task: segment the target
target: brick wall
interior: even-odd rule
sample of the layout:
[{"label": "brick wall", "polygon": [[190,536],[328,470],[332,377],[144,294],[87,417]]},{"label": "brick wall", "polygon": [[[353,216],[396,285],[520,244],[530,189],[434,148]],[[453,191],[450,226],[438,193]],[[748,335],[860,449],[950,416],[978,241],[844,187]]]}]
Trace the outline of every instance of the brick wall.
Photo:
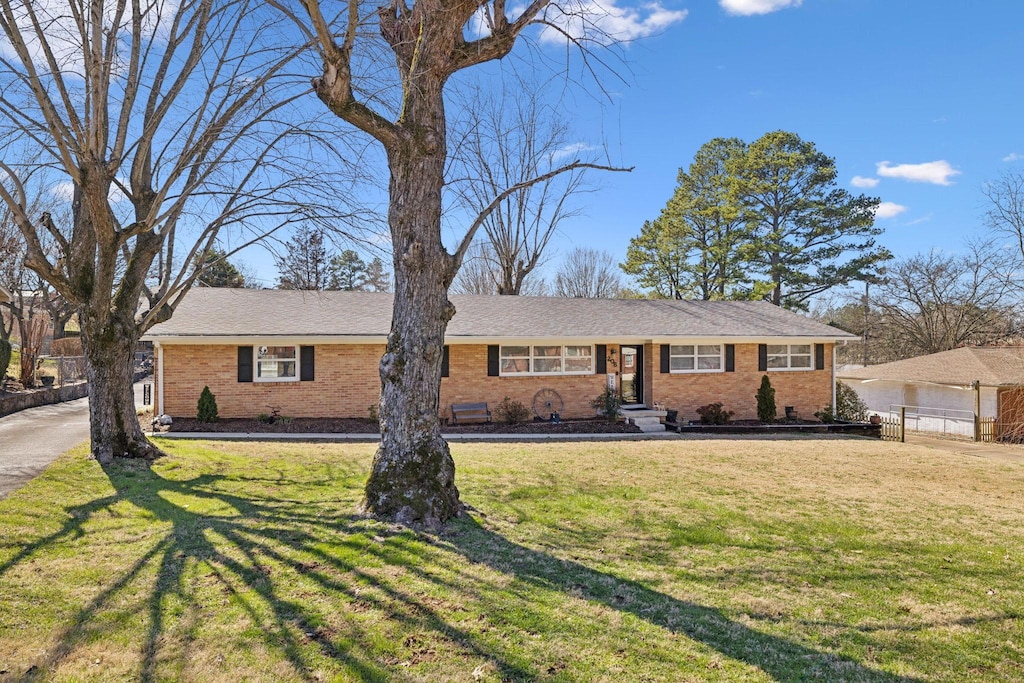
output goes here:
[{"label": "brick wall", "polygon": [[[756,393],[763,375],[767,373],[776,392],[775,396],[778,416],[783,418],[785,406],[794,406],[802,418],[814,419],[813,414],[832,402],[831,380],[832,344],[825,344],[825,369],[805,371],[758,371],[758,344],[736,344],[735,349],[735,372],[682,374],[663,374],[659,372],[660,362],[654,363],[649,382],[656,400],[664,407],[679,410],[679,420],[699,420],[696,409],[709,403],[722,402],[725,410],[734,411],[733,419],[756,419]],[[650,355],[657,355],[660,351],[656,345]]]},{"label": "brick wall", "polygon": [[[237,346],[224,345],[193,346],[172,345],[163,347],[165,413],[179,417],[194,417],[200,392],[206,384],[216,396],[221,417],[252,417],[278,406],[283,415],[295,417],[365,417],[378,401],[380,384],[378,366],[384,345],[316,345],[316,374],[313,382],[239,383],[237,379]],[[440,416],[450,417],[450,404],[486,401],[492,409],[506,396],[532,408],[533,396],[542,388],[554,389],[564,399],[563,417],[585,417],[595,415],[590,402],[605,388],[606,375],[531,377],[487,377],[487,345],[451,345],[449,351],[449,377],[441,379]],[[719,401],[739,419],[756,419],[756,392],[763,374],[757,370],[757,344],[736,345],[736,372],[726,373],[690,374],[660,374],[659,345],[646,344],[644,348],[645,402],[679,410],[681,420],[697,419],[696,407]],[[792,405],[806,418],[831,402],[831,345],[826,345],[826,370],[809,371],[769,371],[780,416],[787,405]],[[618,371],[619,346],[608,344],[608,372]]]},{"label": "brick wall", "polygon": [[441,392],[441,417],[451,417],[450,404],[486,401],[492,409],[507,396],[522,403],[531,410],[535,394],[541,389],[547,388],[554,389],[561,397],[565,405],[560,414],[566,418],[595,416],[595,412],[589,403],[603,391],[606,381],[604,374],[539,377],[487,377],[487,345],[450,345],[449,350],[450,376],[442,379]]},{"label": "brick wall", "polygon": [[379,360],[384,350],[384,345],[318,345],[315,349],[315,380],[303,382],[237,382],[238,347],[233,345],[168,345],[163,347],[165,413],[177,417],[195,417],[198,398],[204,385],[208,385],[216,397],[219,416],[227,418],[235,417],[248,418],[271,411],[269,406],[279,407],[282,415],[293,417],[367,417],[371,405],[377,406],[380,387]]}]

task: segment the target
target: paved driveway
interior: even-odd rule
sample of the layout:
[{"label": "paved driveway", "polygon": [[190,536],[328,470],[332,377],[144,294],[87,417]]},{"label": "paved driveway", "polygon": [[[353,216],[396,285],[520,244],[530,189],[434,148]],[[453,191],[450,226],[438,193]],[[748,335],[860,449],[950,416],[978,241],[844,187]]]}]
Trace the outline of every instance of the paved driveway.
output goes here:
[{"label": "paved driveway", "polygon": [[73,401],[28,409],[0,418],[0,499],[23,485],[37,475],[62,453],[89,438],[88,407],[88,398],[82,398]]},{"label": "paved driveway", "polygon": [[[0,498],[4,498],[40,473],[58,456],[89,438],[89,420],[88,397],[68,402],[28,409],[0,418]],[[150,377],[135,385],[136,404],[141,405],[143,383],[152,382]]]}]

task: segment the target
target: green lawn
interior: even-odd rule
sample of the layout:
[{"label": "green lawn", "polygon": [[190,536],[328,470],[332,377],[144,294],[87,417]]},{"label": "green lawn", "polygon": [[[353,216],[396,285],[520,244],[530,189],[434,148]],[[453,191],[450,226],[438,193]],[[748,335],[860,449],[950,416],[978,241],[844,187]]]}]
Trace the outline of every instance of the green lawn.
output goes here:
[{"label": "green lawn", "polygon": [[0,504],[0,680],[375,681],[777,681],[1018,681],[1024,678],[1024,463],[971,458],[905,445],[858,440],[779,439],[528,445],[454,445],[460,489],[471,511],[437,537],[354,517],[372,446],[161,442],[170,455],[150,468],[123,462],[102,471],[82,447],[66,455],[38,479]]}]

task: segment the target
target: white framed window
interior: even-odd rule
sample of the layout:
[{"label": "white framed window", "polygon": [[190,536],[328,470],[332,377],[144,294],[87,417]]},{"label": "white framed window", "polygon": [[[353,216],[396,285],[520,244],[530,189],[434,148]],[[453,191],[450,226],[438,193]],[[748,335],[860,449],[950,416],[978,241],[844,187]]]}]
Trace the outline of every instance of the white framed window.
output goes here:
[{"label": "white framed window", "polygon": [[723,351],[725,347],[721,344],[694,344],[690,345],[670,345],[670,372],[675,373],[706,372],[722,372],[724,367]]},{"label": "white framed window", "polygon": [[813,370],[812,344],[775,345],[769,344],[767,348],[767,370]]},{"label": "white framed window", "polygon": [[569,375],[594,374],[594,354],[593,347],[588,345],[501,345],[500,350],[499,375]]},{"label": "white framed window", "polygon": [[286,346],[255,346],[256,360],[256,371],[254,380],[258,382],[273,382],[298,381],[298,346],[284,345]]}]

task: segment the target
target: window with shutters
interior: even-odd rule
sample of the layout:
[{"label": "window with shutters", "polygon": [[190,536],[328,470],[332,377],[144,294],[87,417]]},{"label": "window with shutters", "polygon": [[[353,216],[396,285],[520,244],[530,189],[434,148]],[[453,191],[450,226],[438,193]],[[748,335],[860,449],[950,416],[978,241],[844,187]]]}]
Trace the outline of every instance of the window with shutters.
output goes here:
[{"label": "window with shutters", "polygon": [[254,380],[259,382],[299,381],[298,364],[298,346],[257,346],[256,351],[256,371]]},{"label": "window with shutters", "polygon": [[502,345],[500,349],[500,375],[576,375],[594,374],[594,349],[591,345]]},{"label": "window with shutters", "polygon": [[724,370],[724,344],[694,344],[692,345],[671,345],[669,355],[670,363],[669,368],[671,373],[720,372]]},{"label": "window with shutters", "polygon": [[812,344],[776,345],[768,344],[767,349],[767,370],[813,370]]}]

